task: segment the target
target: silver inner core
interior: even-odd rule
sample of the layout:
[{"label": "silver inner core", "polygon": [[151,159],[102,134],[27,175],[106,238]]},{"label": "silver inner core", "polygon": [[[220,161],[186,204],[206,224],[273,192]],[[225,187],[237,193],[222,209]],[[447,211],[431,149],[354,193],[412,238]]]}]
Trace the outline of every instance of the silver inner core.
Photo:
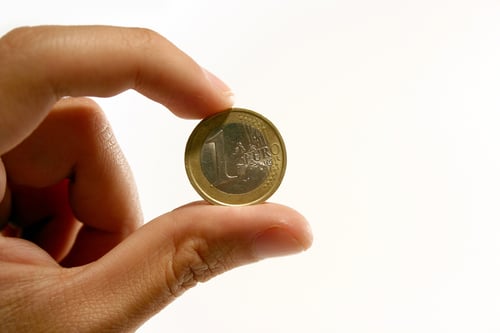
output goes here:
[{"label": "silver inner core", "polygon": [[253,190],[263,183],[267,177],[273,164],[272,154],[267,141],[265,137],[260,130],[247,124],[237,123],[229,123],[213,130],[207,137],[202,146],[200,160],[202,172],[210,183],[219,190],[231,194],[242,194]]}]

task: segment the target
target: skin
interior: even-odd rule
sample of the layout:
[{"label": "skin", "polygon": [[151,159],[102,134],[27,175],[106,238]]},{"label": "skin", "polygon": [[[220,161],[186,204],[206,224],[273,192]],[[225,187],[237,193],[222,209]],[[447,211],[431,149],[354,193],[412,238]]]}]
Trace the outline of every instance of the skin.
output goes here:
[{"label": "skin", "polygon": [[[291,208],[271,203],[245,207],[220,207],[201,202],[188,204],[156,218],[144,225],[133,178],[103,112],[95,102],[83,96],[109,97],[131,88],[165,106],[178,116],[185,118],[202,118],[231,106],[231,92],[224,83],[202,68],[165,38],[150,30],[99,26],[79,27],[45,26],[15,29],[0,39],[0,207],[0,314],[2,332],[117,332],[132,331],[188,289],[232,268],[271,257],[301,252],[311,246],[312,236],[306,219]],[[10,219],[17,227],[6,224]]]}]

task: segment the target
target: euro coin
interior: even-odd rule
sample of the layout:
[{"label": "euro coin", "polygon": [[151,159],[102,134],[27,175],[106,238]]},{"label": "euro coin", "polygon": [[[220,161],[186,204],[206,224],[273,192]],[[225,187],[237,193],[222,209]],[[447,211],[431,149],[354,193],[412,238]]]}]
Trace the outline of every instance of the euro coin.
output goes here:
[{"label": "euro coin", "polygon": [[185,153],[185,167],[190,182],[196,191],[206,200],[214,204],[234,206],[250,205],[262,202],[269,198],[277,189],[280,185],[286,169],[286,152],[283,140],[277,129],[268,119],[253,111],[240,108],[233,108],[208,117],[201,121],[194,129],[187,142]]}]

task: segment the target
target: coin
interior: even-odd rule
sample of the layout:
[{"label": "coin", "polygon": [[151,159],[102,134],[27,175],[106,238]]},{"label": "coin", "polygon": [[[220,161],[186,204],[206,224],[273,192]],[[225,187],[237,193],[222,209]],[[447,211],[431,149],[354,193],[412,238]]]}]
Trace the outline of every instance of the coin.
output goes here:
[{"label": "coin", "polygon": [[214,204],[234,206],[240,206],[254,204],[262,202],[269,198],[277,189],[281,183],[286,169],[286,151],[284,143],[280,134],[276,128],[268,119],[253,111],[241,108],[233,108],[208,117],[201,121],[194,129],[187,142],[185,153],[185,167],[190,182],[197,192],[206,200]]}]

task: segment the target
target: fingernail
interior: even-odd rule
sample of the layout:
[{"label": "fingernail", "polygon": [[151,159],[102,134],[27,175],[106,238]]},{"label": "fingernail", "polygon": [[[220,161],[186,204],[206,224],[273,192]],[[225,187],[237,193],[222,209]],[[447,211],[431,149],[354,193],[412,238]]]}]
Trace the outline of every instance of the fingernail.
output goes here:
[{"label": "fingernail", "polygon": [[254,242],[254,253],[258,259],[262,259],[270,257],[283,256],[292,254],[304,251],[306,248],[294,238],[291,234],[282,228],[276,227],[267,230],[257,236]]},{"label": "fingernail", "polygon": [[208,70],[204,68],[204,70],[206,77],[211,84],[221,92],[221,94],[228,98],[232,99],[233,95],[234,95],[232,91],[227,84],[223,82],[223,81]]}]

